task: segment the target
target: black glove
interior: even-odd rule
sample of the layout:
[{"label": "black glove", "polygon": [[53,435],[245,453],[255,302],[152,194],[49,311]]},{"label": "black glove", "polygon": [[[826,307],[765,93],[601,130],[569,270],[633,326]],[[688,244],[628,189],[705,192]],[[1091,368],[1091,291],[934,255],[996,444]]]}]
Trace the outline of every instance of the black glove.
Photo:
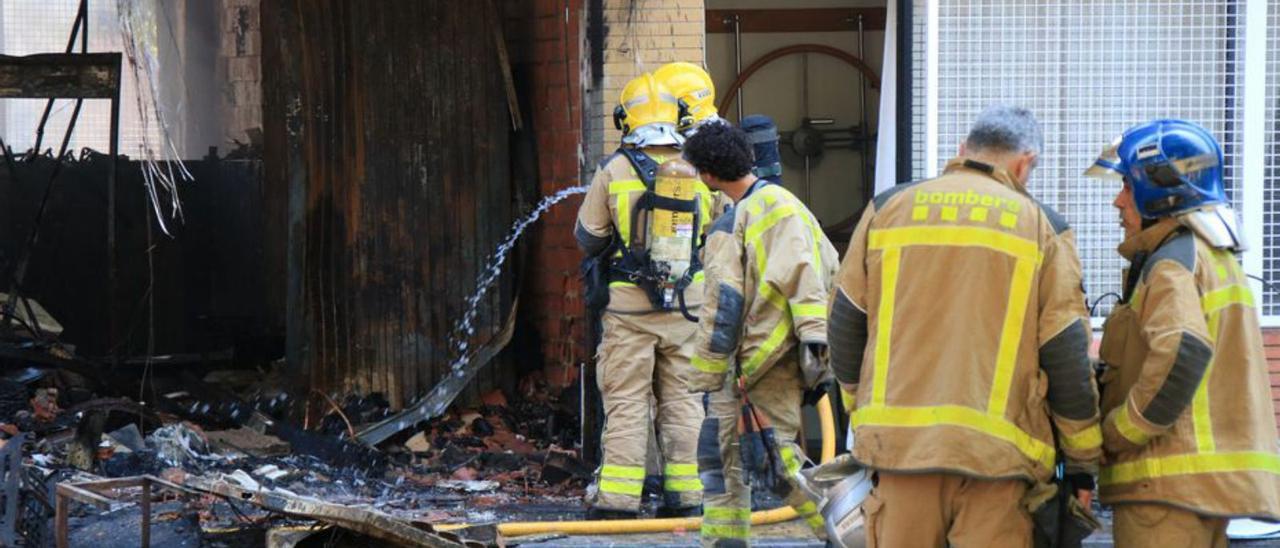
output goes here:
[{"label": "black glove", "polygon": [[1095,489],[1095,480],[1092,475],[1085,473],[1069,473],[1064,476],[1063,483],[1069,486],[1073,495],[1077,491],[1083,490],[1092,491]]},{"label": "black glove", "polygon": [[812,388],[805,391],[803,398],[803,405],[815,406],[824,396],[830,395],[831,385],[831,381],[823,381]]}]

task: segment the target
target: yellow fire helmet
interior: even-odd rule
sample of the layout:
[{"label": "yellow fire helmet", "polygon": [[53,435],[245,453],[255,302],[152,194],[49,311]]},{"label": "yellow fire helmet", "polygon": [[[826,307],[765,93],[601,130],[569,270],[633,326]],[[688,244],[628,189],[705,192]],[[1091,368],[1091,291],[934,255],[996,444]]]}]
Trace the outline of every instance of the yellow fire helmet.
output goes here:
[{"label": "yellow fire helmet", "polygon": [[680,132],[689,135],[696,126],[705,121],[718,118],[718,112],[715,103],[715,90],[713,81],[707,72],[697,65],[686,62],[673,62],[664,65],[654,72],[654,77],[665,86],[678,100],[680,109],[677,127]]},{"label": "yellow fire helmet", "polygon": [[676,130],[676,125],[679,112],[678,101],[651,73],[645,73],[632,80],[623,88],[619,102],[614,113],[615,126],[623,132],[623,142],[641,147],[666,145],[677,146],[683,142]]}]

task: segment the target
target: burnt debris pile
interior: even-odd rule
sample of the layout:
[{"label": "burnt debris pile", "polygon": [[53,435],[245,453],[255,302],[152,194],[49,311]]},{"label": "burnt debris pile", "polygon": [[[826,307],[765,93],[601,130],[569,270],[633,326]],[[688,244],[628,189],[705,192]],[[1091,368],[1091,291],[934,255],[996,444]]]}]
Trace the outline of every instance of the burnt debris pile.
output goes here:
[{"label": "burnt debris pile", "polygon": [[[375,446],[362,442],[358,432],[395,414],[382,395],[316,396],[304,404],[289,399],[272,367],[209,369],[198,364],[175,368],[154,368],[146,375],[125,375],[103,363],[77,371],[57,365],[79,359],[66,354],[39,365],[12,359],[0,361],[0,464],[4,469],[0,498],[19,502],[0,506],[0,545],[52,546],[59,537],[74,545],[137,546],[145,534],[156,545],[248,545],[301,546],[313,538],[340,539],[353,545],[460,545],[496,543],[495,522],[576,518],[582,516],[582,495],[592,470],[579,459],[576,404],[562,403],[545,382],[527,379],[512,397],[496,390],[454,405],[438,417],[413,423]],[[48,352],[33,345],[27,352]],[[114,380],[100,372],[119,373]]]}]

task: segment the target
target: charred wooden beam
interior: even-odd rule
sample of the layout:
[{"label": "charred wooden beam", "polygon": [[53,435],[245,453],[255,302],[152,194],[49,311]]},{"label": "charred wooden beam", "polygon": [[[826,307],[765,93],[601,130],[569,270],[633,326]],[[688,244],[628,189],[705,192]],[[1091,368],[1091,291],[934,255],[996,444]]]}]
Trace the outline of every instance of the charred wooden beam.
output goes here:
[{"label": "charred wooden beam", "polygon": [[115,99],[119,88],[122,56],[119,52],[74,54],[40,54],[24,56],[14,56],[0,55],[0,98],[58,98]]}]

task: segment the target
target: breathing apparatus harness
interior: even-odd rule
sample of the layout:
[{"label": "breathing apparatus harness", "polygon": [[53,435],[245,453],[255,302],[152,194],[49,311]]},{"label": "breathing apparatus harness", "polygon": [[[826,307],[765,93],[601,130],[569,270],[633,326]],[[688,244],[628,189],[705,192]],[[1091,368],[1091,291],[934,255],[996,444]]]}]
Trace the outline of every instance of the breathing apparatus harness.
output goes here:
[{"label": "breathing apparatus harness", "polygon": [[[698,254],[699,239],[697,235],[702,225],[700,195],[696,192],[692,199],[685,200],[659,195],[655,190],[659,164],[639,148],[620,147],[617,152],[627,158],[645,186],[644,194],[632,205],[629,241],[617,241],[619,256],[610,263],[611,278],[636,284],[644,289],[655,309],[662,310],[678,309],[688,321],[697,322],[698,318],[689,313],[685,300],[685,289],[691,285],[696,274],[703,269]],[[648,246],[654,210],[661,210],[692,214],[694,233],[691,237],[689,266],[678,280],[672,284],[670,266],[652,259]],[[644,246],[637,246],[637,234],[644,234]],[[644,225],[637,224],[644,213]]]}]

